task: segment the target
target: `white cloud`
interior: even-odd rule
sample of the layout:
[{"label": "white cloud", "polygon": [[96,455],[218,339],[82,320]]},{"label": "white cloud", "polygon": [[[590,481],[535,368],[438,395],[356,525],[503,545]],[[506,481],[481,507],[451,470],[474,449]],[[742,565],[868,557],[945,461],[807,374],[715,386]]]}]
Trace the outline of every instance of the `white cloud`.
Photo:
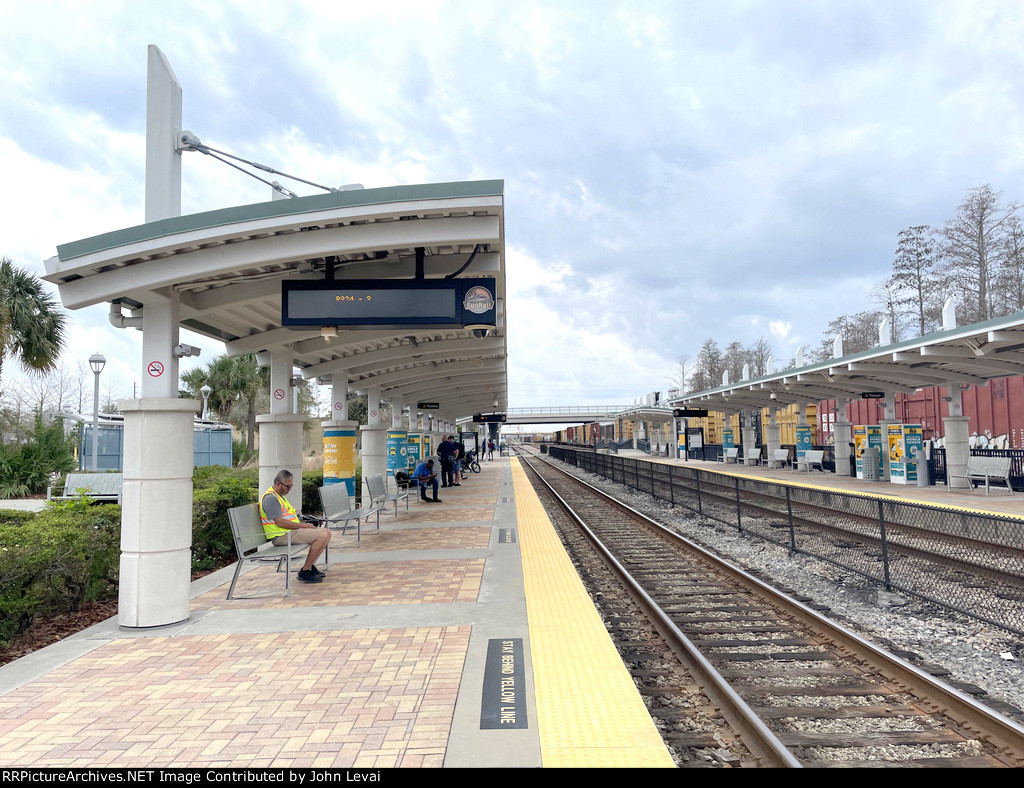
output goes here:
[{"label": "white cloud", "polygon": [[[869,287],[889,272],[897,231],[912,224],[942,224],[970,187],[990,182],[1010,199],[1024,199],[1021,74],[1024,7],[1016,2],[920,1],[895,4],[772,2],[417,3],[218,2],[0,3],[0,157],[7,177],[0,207],[5,223],[4,252],[37,271],[58,244],[141,222],[146,45],[161,46],[183,86],[185,125],[212,145],[325,185],[409,183],[484,178],[505,179],[510,365],[515,406],[597,397],[628,400],[667,385],[676,357],[696,351],[705,337],[751,344],[766,332],[781,356],[801,344],[817,344],[830,318],[867,309]],[[183,166],[183,209],[190,212],[268,199],[269,188],[196,153]],[[102,307],[75,313],[75,355],[90,354],[106,340],[127,367],[111,364],[111,374],[138,378],[136,340],[109,327]],[[315,189],[285,183],[302,195]]]}]

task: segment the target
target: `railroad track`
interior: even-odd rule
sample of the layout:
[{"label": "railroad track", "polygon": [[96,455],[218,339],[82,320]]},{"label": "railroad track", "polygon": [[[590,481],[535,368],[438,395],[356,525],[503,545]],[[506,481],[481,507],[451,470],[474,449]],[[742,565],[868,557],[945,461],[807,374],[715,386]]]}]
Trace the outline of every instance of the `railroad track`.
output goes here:
[{"label": "railroad track", "polygon": [[[718,715],[729,725],[716,734],[701,733],[702,741],[682,741],[688,753],[704,748],[726,762],[767,766],[843,766],[988,767],[1024,765],[1024,728],[819,614],[807,606],[775,590],[584,482],[535,458],[522,458],[536,484],[544,485],[543,500],[557,503],[604,559],[610,570],[630,595],[628,604],[608,587],[597,594],[612,629],[622,629],[652,655],[664,646],[678,656],[684,668],[677,675],[654,659],[623,655],[646,697],[682,696],[687,687],[671,687],[674,679],[699,686],[701,700],[682,703]],[[639,623],[640,617],[628,609],[641,610],[651,623]],[[678,723],[678,711],[674,722],[659,721],[663,731]]]}]

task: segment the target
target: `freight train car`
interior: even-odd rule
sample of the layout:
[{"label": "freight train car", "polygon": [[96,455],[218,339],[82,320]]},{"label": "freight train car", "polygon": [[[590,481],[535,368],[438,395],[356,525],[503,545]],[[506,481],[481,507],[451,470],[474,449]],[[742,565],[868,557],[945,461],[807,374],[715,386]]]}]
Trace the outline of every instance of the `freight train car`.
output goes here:
[{"label": "freight train car", "polygon": [[[992,380],[985,387],[961,385],[963,413],[969,420],[970,448],[1013,449],[1024,449],[1024,375]],[[936,446],[943,446],[945,434],[943,418],[949,415],[946,387],[929,387],[909,395],[895,394],[896,419],[905,424],[921,424],[924,440],[934,440]],[[853,424],[878,424],[883,415],[881,400],[854,399],[848,403],[833,401],[823,402],[819,412],[830,413],[839,406],[845,407],[847,419]],[[819,428],[824,427],[819,419]]]}]

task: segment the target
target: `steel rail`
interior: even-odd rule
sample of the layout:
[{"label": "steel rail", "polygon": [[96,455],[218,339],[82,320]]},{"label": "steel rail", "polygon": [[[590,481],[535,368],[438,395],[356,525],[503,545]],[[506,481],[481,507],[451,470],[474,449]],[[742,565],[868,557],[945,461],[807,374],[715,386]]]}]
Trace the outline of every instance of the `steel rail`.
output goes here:
[{"label": "steel rail", "polygon": [[712,562],[738,582],[767,598],[773,604],[802,621],[820,636],[830,639],[837,646],[860,659],[879,674],[896,683],[923,702],[936,706],[957,723],[967,728],[1007,756],[1024,766],[1024,727],[902,659],[889,653],[843,626],[826,618],[812,609],[754,577],[750,574],[595,487],[546,461],[547,466],[645,523],[650,527]]},{"label": "steel rail", "polygon": [[572,519],[651,621],[689,671],[698,685],[742,739],[761,766],[775,768],[802,768],[801,764],[697,648],[649,596],[642,587],[610,552],[572,507],[533,467],[529,459],[520,452],[520,458],[535,474],[559,504],[568,517]]}]

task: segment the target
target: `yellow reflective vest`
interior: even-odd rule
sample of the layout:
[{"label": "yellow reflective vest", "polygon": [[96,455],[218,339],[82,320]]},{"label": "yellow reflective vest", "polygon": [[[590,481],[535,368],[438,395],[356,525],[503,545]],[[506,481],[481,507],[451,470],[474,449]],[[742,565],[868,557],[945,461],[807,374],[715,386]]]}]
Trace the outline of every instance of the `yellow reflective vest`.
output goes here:
[{"label": "yellow reflective vest", "polygon": [[273,518],[269,518],[263,507],[263,499],[268,494],[274,495],[278,500],[281,506],[283,517],[288,520],[297,524],[300,522],[297,512],[287,499],[277,494],[272,485],[260,498],[259,512],[266,537],[270,540],[287,533],[288,529],[283,528],[276,523]]}]

